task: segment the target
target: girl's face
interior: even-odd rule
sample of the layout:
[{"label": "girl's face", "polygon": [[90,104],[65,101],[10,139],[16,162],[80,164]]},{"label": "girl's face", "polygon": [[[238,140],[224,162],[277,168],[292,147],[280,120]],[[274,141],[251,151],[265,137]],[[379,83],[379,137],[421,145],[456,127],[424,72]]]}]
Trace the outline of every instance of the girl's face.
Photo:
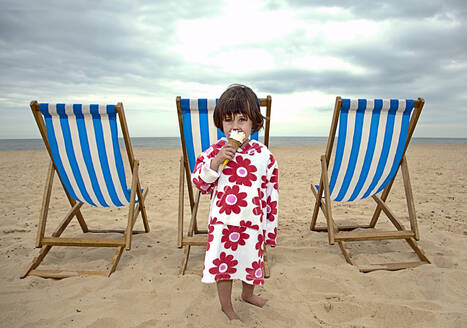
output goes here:
[{"label": "girl's face", "polygon": [[252,128],[252,120],[245,114],[239,113],[241,114],[233,114],[233,116],[227,116],[222,120],[224,134],[228,137],[231,130],[239,130],[243,131],[246,137],[244,143],[248,141],[249,139]]}]

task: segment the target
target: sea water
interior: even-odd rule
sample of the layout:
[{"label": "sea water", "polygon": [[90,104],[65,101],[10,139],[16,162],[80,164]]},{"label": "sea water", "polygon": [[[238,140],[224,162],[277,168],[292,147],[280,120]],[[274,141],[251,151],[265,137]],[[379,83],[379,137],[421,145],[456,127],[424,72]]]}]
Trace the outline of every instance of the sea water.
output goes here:
[{"label": "sea water", "polygon": [[[156,148],[181,147],[180,137],[136,137],[131,139],[132,146],[135,148]],[[308,136],[300,137],[270,136],[270,146],[287,146],[326,145],[328,137],[314,137]],[[28,150],[45,149],[42,139],[0,139],[0,150]],[[412,138],[411,143],[416,144],[467,144],[467,138]],[[120,144],[123,145],[123,139],[120,139]],[[260,141],[262,141],[262,137],[260,137]]]}]

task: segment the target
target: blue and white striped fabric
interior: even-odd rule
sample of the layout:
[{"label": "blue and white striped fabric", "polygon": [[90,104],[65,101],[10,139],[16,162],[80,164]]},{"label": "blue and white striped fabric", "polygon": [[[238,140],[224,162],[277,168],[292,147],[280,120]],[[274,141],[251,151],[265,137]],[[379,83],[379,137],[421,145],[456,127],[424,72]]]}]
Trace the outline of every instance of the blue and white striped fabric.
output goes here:
[{"label": "blue and white striped fabric", "polygon": [[[213,119],[213,113],[218,99],[181,99],[180,105],[181,105],[184,138],[191,172],[193,171],[196,161],[197,156],[220,138],[225,137],[224,133],[215,126]],[[250,136],[250,139],[258,140],[258,132]]]},{"label": "blue and white striped fabric", "polygon": [[382,191],[392,179],[396,173],[402,157],[406,144],[411,113],[414,107],[414,100],[380,99],[371,100],[361,99],[356,100],[342,99],[342,106],[340,112],[337,144],[329,187],[331,199],[337,201],[352,201],[369,197]]},{"label": "blue and white striped fabric", "polygon": [[84,202],[94,206],[104,207],[113,206],[123,206],[128,204],[130,200],[130,191],[127,187],[124,167],[118,141],[118,134],[115,105],[83,105],[79,104],[69,105],[40,103],[40,110],[45,120],[48,141],[56,168],[67,191],[72,198],[79,202]]}]

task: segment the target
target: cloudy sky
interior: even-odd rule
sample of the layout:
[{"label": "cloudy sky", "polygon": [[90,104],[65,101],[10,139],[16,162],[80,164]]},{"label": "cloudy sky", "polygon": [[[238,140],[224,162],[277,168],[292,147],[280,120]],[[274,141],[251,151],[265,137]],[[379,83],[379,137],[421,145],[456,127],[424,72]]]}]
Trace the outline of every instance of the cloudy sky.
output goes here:
[{"label": "cloudy sky", "polygon": [[336,95],[354,98],[425,98],[426,104],[415,133],[416,137],[467,137],[467,0],[395,0],[389,1],[367,0],[264,0],[200,0],[66,1],[0,0],[0,138],[39,138],[29,107],[29,101],[77,103],[124,103],[132,136],[178,136],[175,97],[217,98],[230,83],[248,84],[260,97],[271,95],[273,100],[271,135],[276,136],[327,136]]}]

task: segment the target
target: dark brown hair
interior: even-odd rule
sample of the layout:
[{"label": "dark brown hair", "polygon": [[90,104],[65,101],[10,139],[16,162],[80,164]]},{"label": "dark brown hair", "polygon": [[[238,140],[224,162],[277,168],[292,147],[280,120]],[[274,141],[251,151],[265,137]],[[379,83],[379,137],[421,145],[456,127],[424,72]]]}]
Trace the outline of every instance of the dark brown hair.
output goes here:
[{"label": "dark brown hair", "polygon": [[215,124],[223,133],[223,125],[222,123],[225,118],[229,116],[234,116],[234,114],[245,114],[252,122],[253,133],[258,132],[263,127],[264,119],[263,115],[261,114],[259,101],[256,95],[249,87],[239,84],[233,84],[228,87],[227,90],[223,92],[217,103],[214,111],[213,118]]}]

